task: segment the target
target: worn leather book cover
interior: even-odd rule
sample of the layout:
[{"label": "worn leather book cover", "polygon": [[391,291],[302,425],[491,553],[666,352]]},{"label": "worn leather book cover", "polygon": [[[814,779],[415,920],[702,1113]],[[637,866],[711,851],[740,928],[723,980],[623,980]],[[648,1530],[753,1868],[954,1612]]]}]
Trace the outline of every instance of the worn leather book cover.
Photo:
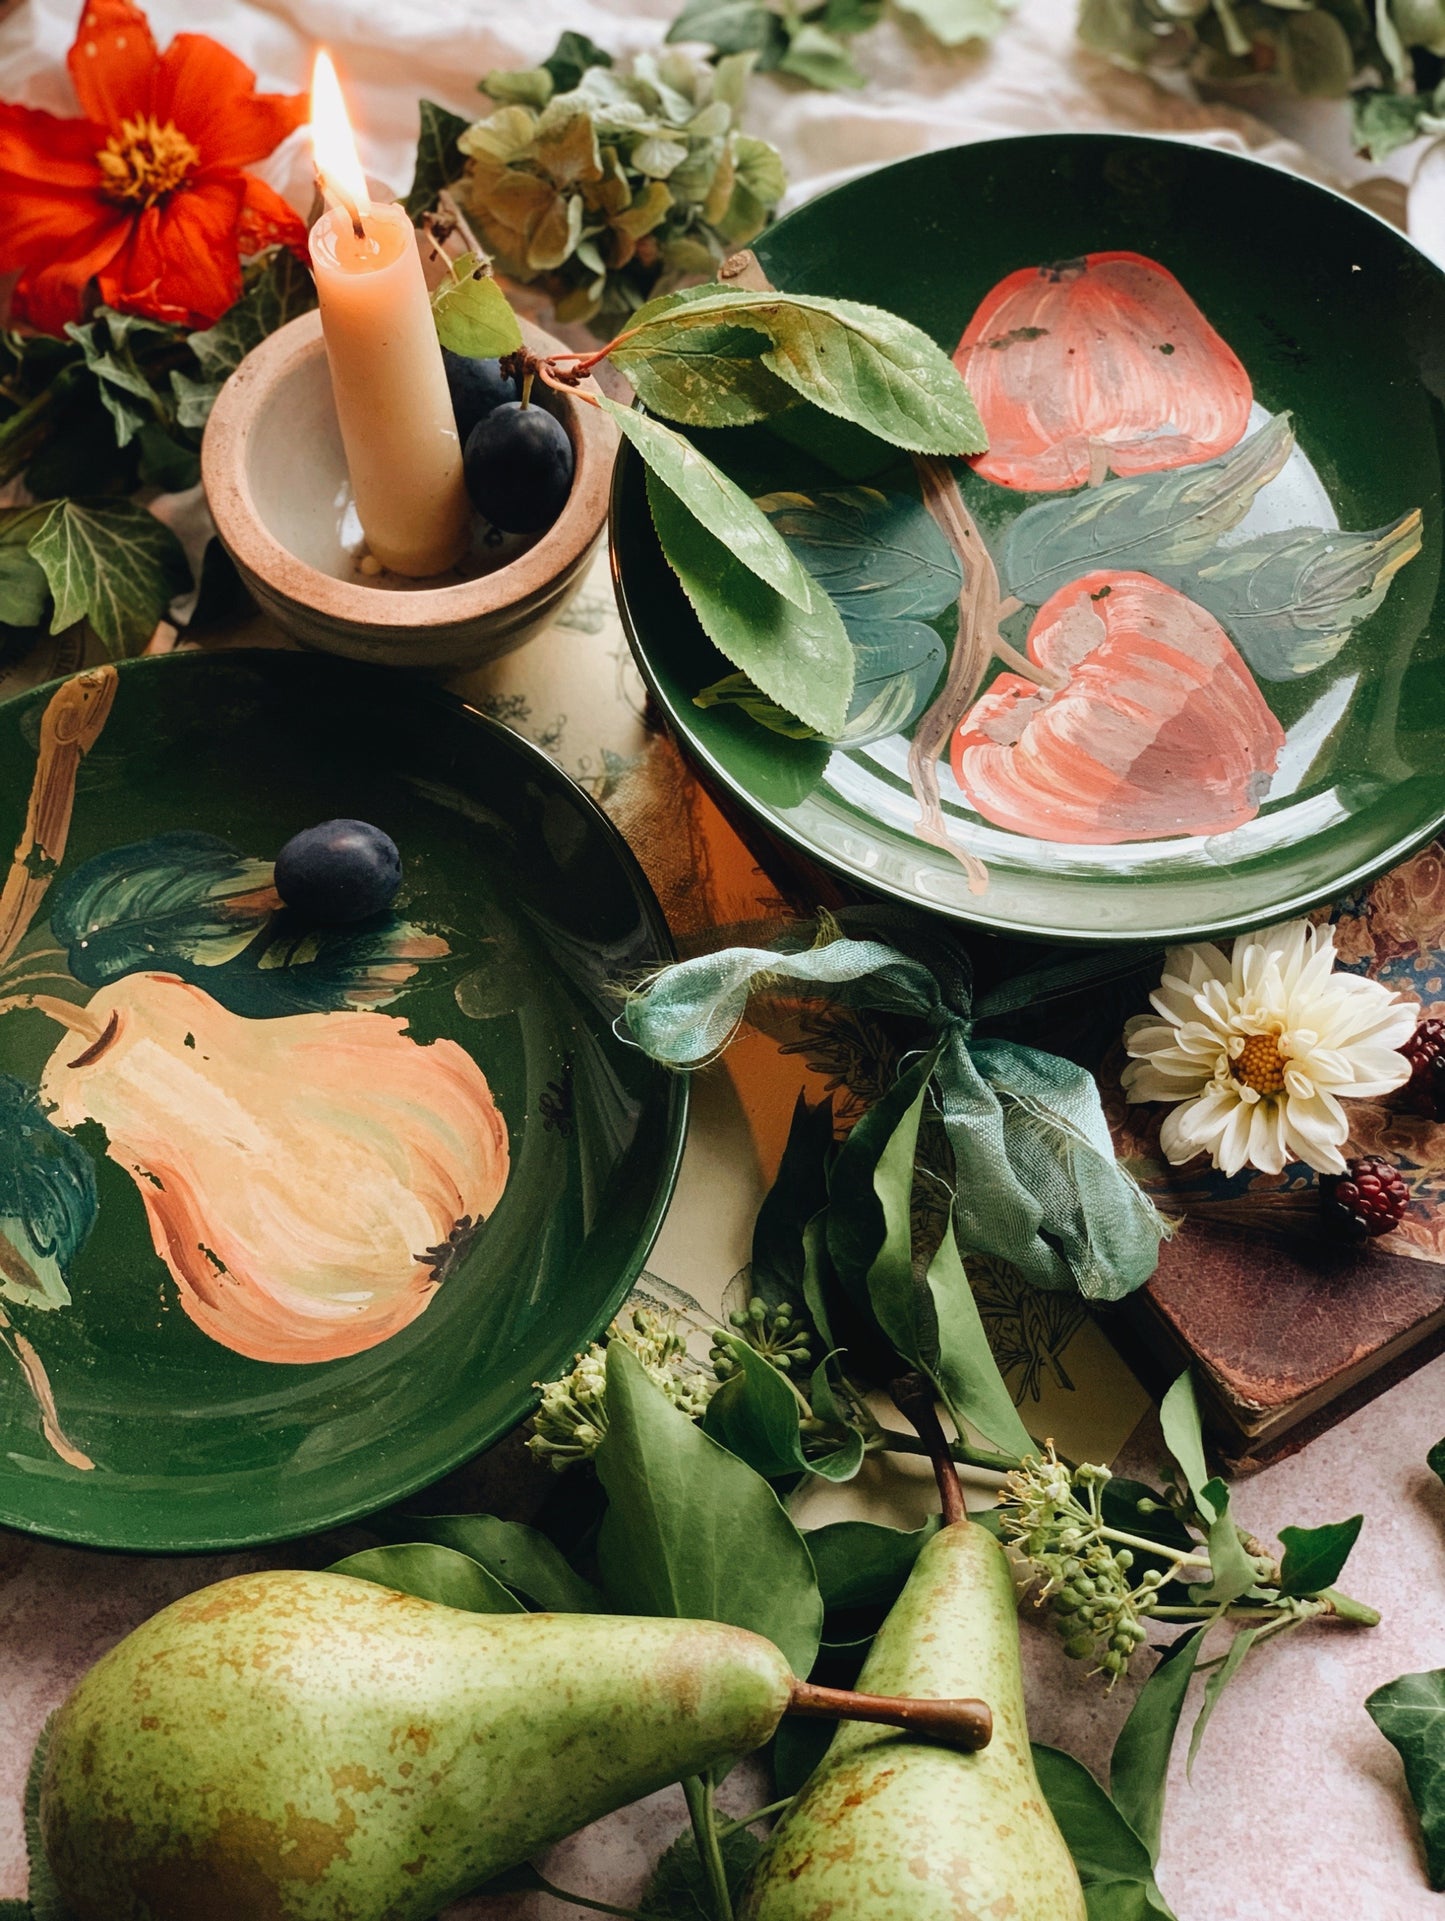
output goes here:
[{"label": "worn leather book cover", "polygon": [[[1181,1221],[1152,1282],[1107,1323],[1128,1356],[1156,1389],[1188,1360],[1194,1363],[1213,1434],[1234,1466],[1244,1470],[1293,1450],[1445,1347],[1445,1124],[1411,1110],[1408,1092],[1346,1104],[1352,1123],[1348,1154],[1379,1154],[1399,1167],[1411,1192],[1406,1215],[1394,1231],[1357,1248],[1332,1232],[1321,1211],[1318,1176],[1296,1164],[1275,1178],[1246,1170],[1231,1180],[1203,1161],[1170,1168],[1157,1146],[1164,1107],[1126,1105],[1118,1084],[1123,1052],[1113,1051],[1100,1077],[1119,1152],[1165,1213]],[[1445,846],[1436,842],[1376,882],[1315,917],[1334,922],[1341,966],[1380,980],[1420,1004],[1422,1015],[1445,1016]]]}]

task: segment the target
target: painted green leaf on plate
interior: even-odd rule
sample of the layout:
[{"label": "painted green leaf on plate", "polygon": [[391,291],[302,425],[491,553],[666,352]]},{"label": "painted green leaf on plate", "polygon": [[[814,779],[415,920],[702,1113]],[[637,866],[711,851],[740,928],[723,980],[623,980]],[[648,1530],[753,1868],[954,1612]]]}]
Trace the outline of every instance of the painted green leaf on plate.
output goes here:
[{"label": "painted green leaf on plate", "polygon": [[834,599],[846,620],[931,619],[955,603],[963,588],[962,568],[949,542],[920,501],[909,495],[861,486],[806,493],[794,491],[763,494],[756,502],[799,560]]},{"label": "painted green leaf on plate", "polygon": [[1194,562],[1212,549],[1221,535],[1242,521],[1257,493],[1281,471],[1295,444],[1290,416],[1282,413],[1225,455],[1201,465],[1130,477],[1037,502],[1012,521],[1000,548],[1000,573],[1005,592],[1029,606],[1038,606],[1059,588],[1099,568],[1153,571]]},{"label": "painted green leaf on plate", "polygon": [[813,606],[805,614],[741,563],[725,544],[703,527],[667,487],[649,472],[646,493],[660,545],[710,640],[734,665],[744,671],[767,696],[824,736],[835,734],[844,726],[853,694],[854,657],[841,616],[825,593],[813,594]]},{"label": "painted green leaf on plate", "polygon": [[90,1155],[72,1136],[53,1127],[34,1090],[13,1076],[0,1074],[0,1297],[18,1306],[56,1309],[70,1303],[64,1273],[90,1233],[97,1211],[95,1175]]}]

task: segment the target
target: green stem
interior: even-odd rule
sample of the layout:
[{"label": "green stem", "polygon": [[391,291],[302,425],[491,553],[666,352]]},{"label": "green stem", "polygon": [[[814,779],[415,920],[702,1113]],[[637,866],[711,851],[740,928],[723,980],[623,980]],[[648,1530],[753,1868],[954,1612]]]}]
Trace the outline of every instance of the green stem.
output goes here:
[{"label": "green stem", "polygon": [[727,1821],[718,1825],[716,1833],[720,1844],[733,1835],[750,1827],[762,1820],[784,1812],[791,1806],[794,1796],[787,1796],[740,1819]]},{"label": "green stem", "polygon": [[1178,1567],[1192,1563],[1207,1567],[1211,1564],[1206,1551],[1183,1552],[1165,1544],[1100,1524],[1096,1530],[1101,1539],[1170,1560]]},{"label": "green stem", "polygon": [[[953,1459],[958,1464],[1006,1474],[1018,1470],[1022,1458],[972,1446],[962,1441],[954,1441],[949,1448]],[[929,1451],[920,1438],[887,1428],[880,1428],[881,1446],[884,1451],[921,1456],[927,1456]]]},{"label": "green stem", "polygon": [[1330,1602],[1335,1617],[1360,1625],[1377,1626],[1382,1618],[1379,1611],[1331,1587],[1319,1590],[1317,1598]]},{"label": "green stem", "polygon": [[712,1783],[704,1776],[689,1776],[682,1781],[696,1847],[709,1886],[715,1921],[735,1921],[720,1845]]},{"label": "green stem", "polygon": [[602,1902],[578,1893],[561,1889],[550,1883],[533,1867],[532,1871],[541,1891],[560,1902],[568,1903],[601,1913],[624,1918],[628,1921],[666,1921],[666,1917],[653,1915],[648,1912]]}]

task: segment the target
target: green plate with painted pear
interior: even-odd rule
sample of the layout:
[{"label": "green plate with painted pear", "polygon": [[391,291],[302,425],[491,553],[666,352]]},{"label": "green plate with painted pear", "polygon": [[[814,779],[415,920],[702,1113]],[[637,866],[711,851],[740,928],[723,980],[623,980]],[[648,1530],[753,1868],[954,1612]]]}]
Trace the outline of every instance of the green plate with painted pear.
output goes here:
[{"label": "green plate with painted pear", "polygon": [[859,887],[1001,933],[1083,943],[1212,936],[1284,918],[1344,892],[1398,861],[1445,822],[1445,607],[1441,598],[1445,274],[1395,230],[1340,195],[1241,156],[1147,137],[1071,134],[1009,138],[931,154],[870,173],[818,198],[762,235],[755,250],[770,283],[787,292],[845,297],[902,313],[954,356],[989,434],[988,453],[968,463],[917,462],[804,406],[752,425],[699,434],[833,595],[853,645],[858,687],[841,737],[795,739],[704,634],[658,544],[639,460],[625,449],[615,477],[612,534],[617,591],[638,663],[700,773],[794,850]]},{"label": "green plate with painted pear", "polygon": [[[131,1550],[212,1550],[295,1536],[373,1511],[427,1483],[506,1432],[618,1308],[641,1268],[672,1191],[685,1128],[685,1085],[615,1035],[615,982],[672,958],[664,920],[641,872],[607,818],[543,753],[441,692],[321,658],[273,652],[140,660],[50,685],[0,706],[0,783],[14,855],[0,916],[0,1522],[66,1540]],[[373,821],[399,844],[404,882],[391,910],[351,926],[315,926],[283,908],[271,885],[275,854],[301,828],[335,817]]]}]

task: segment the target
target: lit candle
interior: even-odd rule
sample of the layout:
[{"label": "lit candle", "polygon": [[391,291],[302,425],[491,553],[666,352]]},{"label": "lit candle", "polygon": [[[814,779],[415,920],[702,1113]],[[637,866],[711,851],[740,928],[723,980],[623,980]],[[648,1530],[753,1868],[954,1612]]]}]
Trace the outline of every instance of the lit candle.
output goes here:
[{"label": "lit candle", "polygon": [[402,206],[371,202],[332,62],[324,52],[317,54],[312,90],[312,129],[318,172],[329,206],[311,231],[309,244],[335,401],[358,516],[372,556],[390,571],[418,578],[441,572],[459,560],[469,540],[469,515],[458,435],[413,227]]}]

